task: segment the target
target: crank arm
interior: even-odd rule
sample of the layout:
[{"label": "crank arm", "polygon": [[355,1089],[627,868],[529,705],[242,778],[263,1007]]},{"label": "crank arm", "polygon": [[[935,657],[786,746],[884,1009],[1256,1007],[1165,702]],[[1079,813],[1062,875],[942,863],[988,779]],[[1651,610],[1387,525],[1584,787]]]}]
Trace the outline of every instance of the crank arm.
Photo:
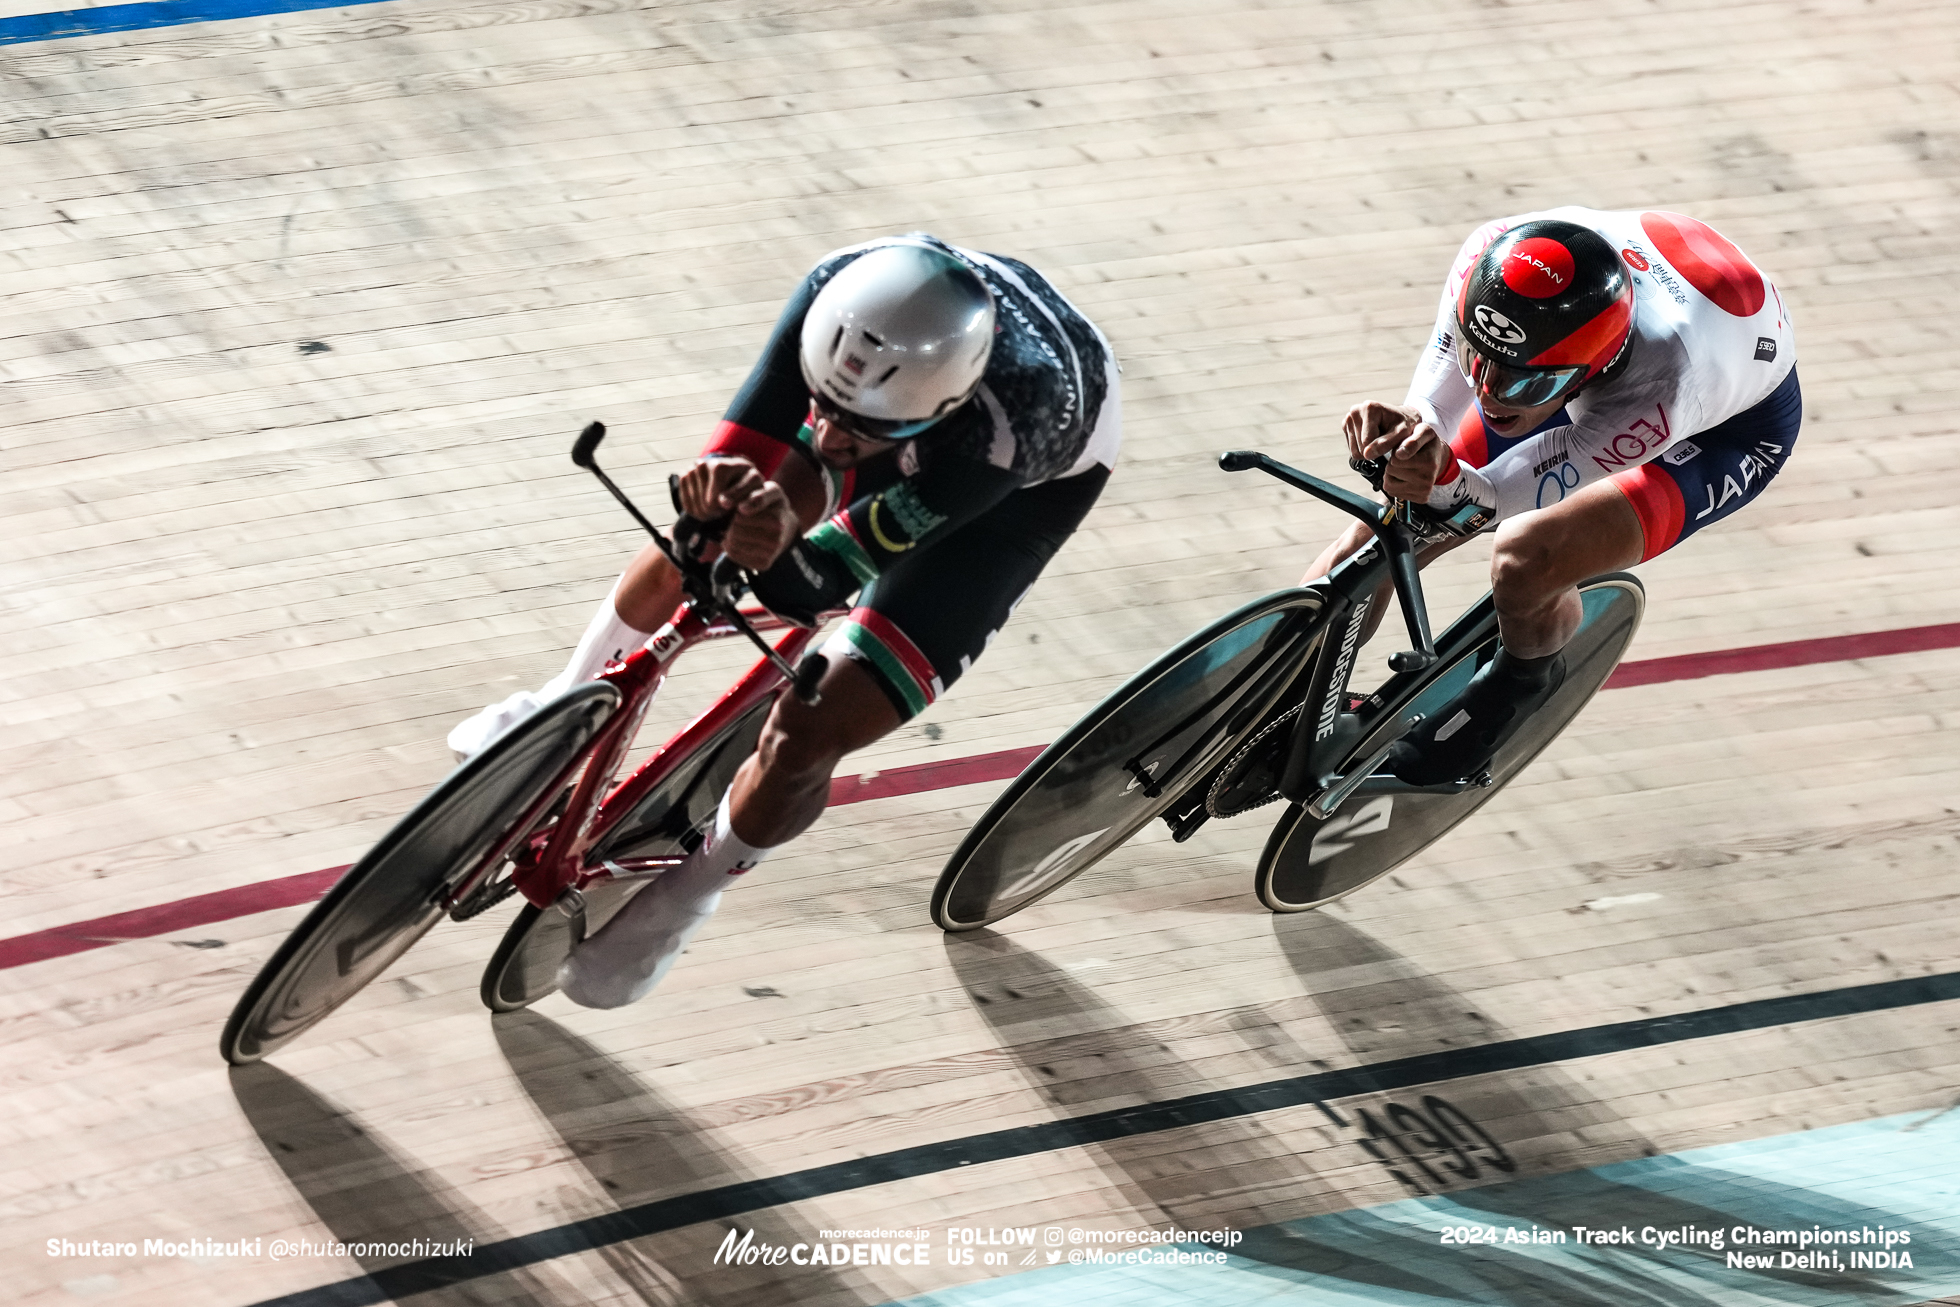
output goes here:
[{"label": "crank arm", "polygon": [[685,859],[685,855],[645,858],[629,858],[622,861],[607,860],[600,864],[609,875],[607,879],[612,883],[627,882],[654,878],[680,865]]},{"label": "crank arm", "polygon": [[1325,820],[1333,815],[1346,800],[1362,788],[1400,740],[1424,719],[1418,714],[1403,721],[1400,729],[1371,756],[1344,776],[1332,778],[1325,789],[1307,807],[1308,814],[1318,820]]},{"label": "crank arm", "polygon": [[1457,795],[1474,788],[1489,788],[1495,781],[1487,769],[1472,777],[1460,780],[1429,785],[1415,785],[1392,775],[1366,776],[1353,793],[1363,795]]}]

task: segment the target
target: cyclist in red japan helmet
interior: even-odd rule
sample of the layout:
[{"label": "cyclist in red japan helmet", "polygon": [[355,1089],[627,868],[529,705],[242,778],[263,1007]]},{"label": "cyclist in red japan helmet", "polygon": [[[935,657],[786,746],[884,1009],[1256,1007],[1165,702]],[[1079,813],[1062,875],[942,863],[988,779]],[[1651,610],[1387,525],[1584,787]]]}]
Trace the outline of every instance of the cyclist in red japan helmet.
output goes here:
[{"label": "cyclist in red japan helmet", "polygon": [[[916,234],[872,241],[830,253],[796,286],[756,364],[700,458],[677,481],[681,508],[699,521],[729,519],[721,548],[753,575],[752,594],[780,617],[807,625],[818,612],[857,602],[822,650],[829,662],[815,707],[779,695],[754,753],[742,765],[698,846],[575,948],[557,976],[561,990],[583,1006],[618,1007],[650,992],[731,888],[772,849],[806,830],[824,810],[835,764],[923,711],[977,660],[1046,565],[1087,514],[1110,475],[1121,440],[1118,367],[1100,331],[1031,266]],[[681,579],[657,548],[649,545],[627,568],[559,675],[539,692],[521,692],[461,723],[448,738],[459,757],[475,755],[549,699],[644,645],[682,601]]]},{"label": "cyclist in red japan helmet", "polygon": [[[1351,458],[1386,458],[1385,491],[1495,532],[1491,577],[1502,645],[1462,692],[1398,745],[1388,764],[1404,780],[1425,784],[1471,777],[1563,682],[1561,651],[1582,618],[1577,582],[1658,556],[1703,527],[1732,515],[1759,495],[1791,455],[1802,417],[1792,324],[1776,288],[1738,248],[1702,221],[1663,211],[1601,211],[1571,207],[1491,221],[1464,242],[1443,289],[1435,328],[1404,401],[1358,403],[1344,418],[1343,431]],[[1319,556],[1306,579],[1322,576],[1371,537],[1358,523]]]}]

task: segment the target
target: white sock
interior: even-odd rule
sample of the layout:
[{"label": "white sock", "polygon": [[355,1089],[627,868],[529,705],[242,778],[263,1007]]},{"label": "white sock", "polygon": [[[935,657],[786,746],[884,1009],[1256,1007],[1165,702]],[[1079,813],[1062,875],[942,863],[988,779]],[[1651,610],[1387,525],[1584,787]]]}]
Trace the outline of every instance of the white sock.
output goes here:
[{"label": "white sock", "polygon": [[593,678],[611,662],[620,661],[644,645],[653,633],[639,630],[618,615],[616,601],[623,579],[616,584],[589,623],[564,670],[544,686],[543,695],[549,697]]},{"label": "white sock", "polygon": [[576,947],[558,972],[558,987],[575,1002],[587,1007],[612,1008],[634,1002],[653,990],[678,958],[691,937],[716,911],[723,891],[734,886],[771,851],[744,843],[733,831],[729,821],[730,793],[724,792],[709,836],[681,863],[635,895],[603,928]]}]

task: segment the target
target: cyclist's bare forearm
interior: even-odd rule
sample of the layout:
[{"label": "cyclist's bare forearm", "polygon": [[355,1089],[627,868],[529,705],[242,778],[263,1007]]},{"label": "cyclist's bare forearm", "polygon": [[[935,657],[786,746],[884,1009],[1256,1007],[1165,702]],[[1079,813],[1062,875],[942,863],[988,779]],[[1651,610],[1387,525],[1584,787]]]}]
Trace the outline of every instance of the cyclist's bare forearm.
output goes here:
[{"label": "cyclist's bare forearm", "polygon": [[[650,542],[626,566],[614,603],[619,616],[636,629],[655,632],[671,618],[683,595],[680,577],[656,545]],[[786,458],[775,476],[797,517],[798,530],[806,532],[816,525],[825,504],[822,478],[800,457]]]}]

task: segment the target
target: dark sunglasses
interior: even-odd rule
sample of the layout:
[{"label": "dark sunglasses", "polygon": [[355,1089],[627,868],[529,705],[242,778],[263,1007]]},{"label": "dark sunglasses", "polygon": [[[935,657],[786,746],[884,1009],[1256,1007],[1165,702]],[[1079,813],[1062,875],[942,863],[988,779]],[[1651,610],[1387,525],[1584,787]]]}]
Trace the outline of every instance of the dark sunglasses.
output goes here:
[{"label": "dark sunglasses", "polygon": [[871,418],[845,410],[820,393],[812,395],[815,410],[832,424],[857,437],[880,443],[895,443],[912,437],[932,426],[941,419],[935,417],[918,420],[895,420]]}]

